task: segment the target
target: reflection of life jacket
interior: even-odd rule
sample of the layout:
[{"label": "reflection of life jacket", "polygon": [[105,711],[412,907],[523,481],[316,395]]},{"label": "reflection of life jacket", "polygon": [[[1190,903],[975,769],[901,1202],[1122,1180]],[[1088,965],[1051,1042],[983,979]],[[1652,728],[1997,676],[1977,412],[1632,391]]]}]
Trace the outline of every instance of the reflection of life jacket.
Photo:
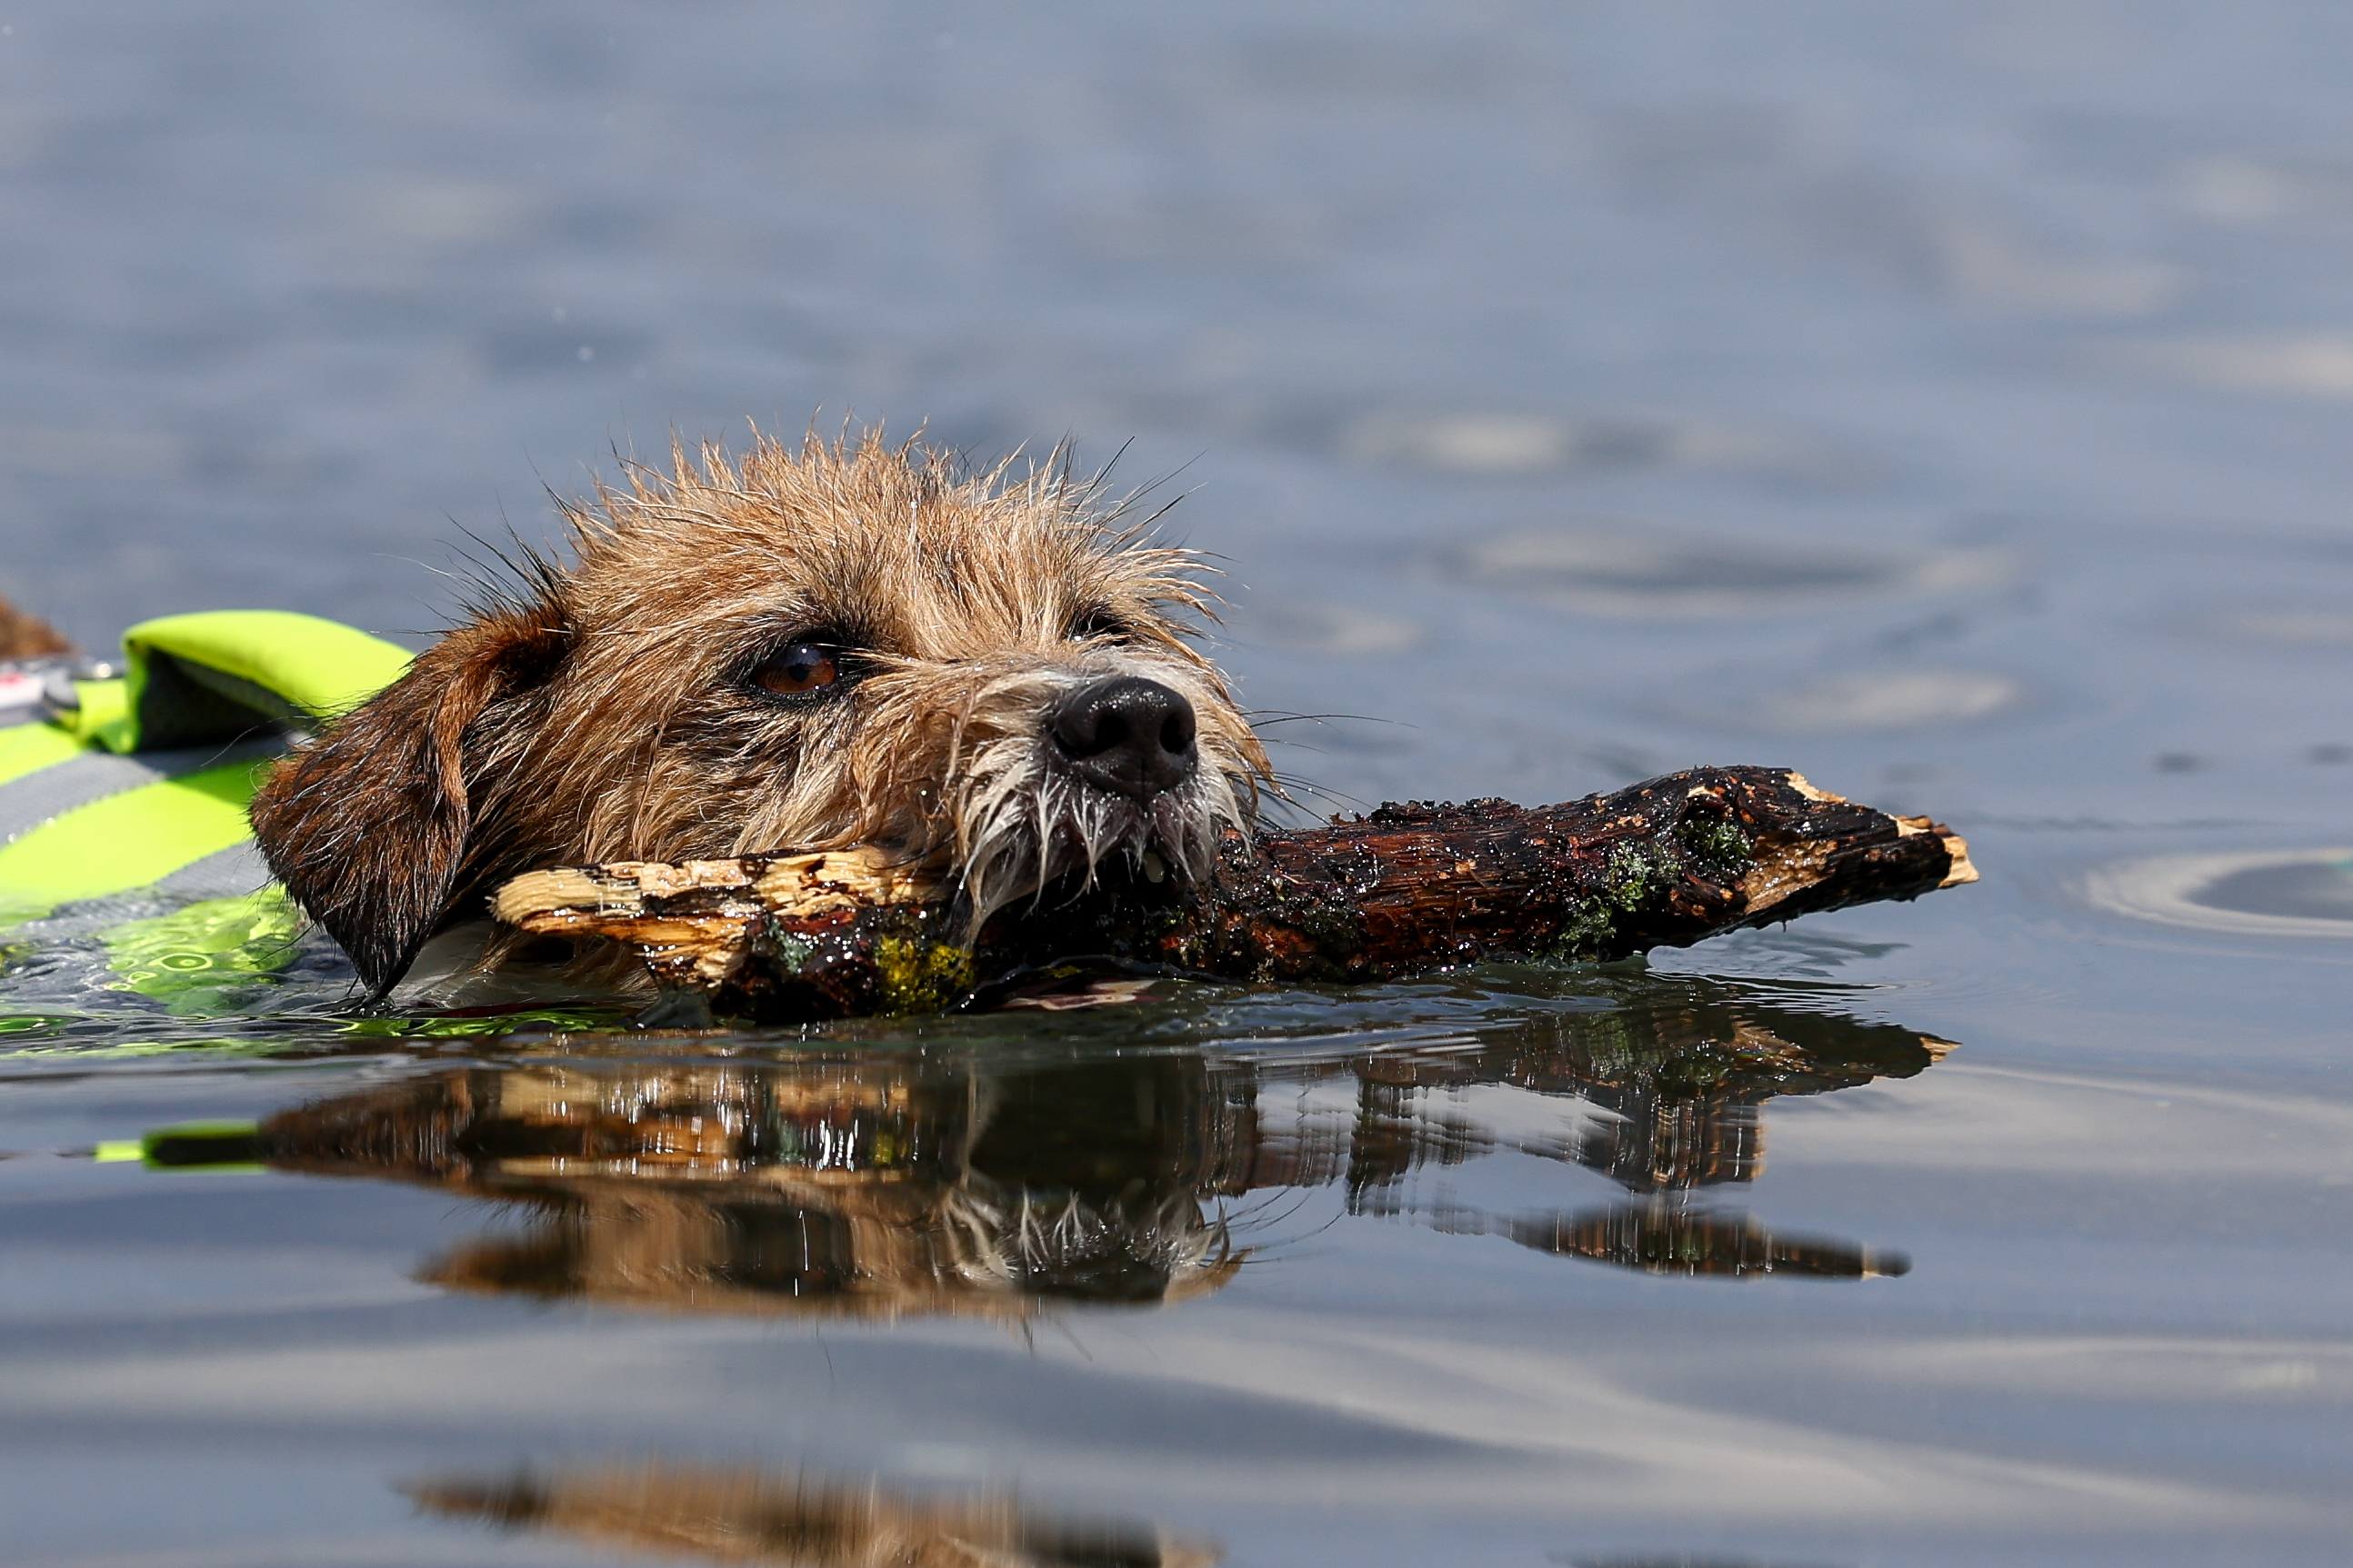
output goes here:
[{"label": "reflection of life jacket", "polygon": [[263,763],[285,746],[288,734],[348,710],[402,674],[411,656],[393,644],[323,619],[280,611],[222,611],[147,621],[124,634],[124,672],[116,678],[76,680],[62,664],[46,671],[22,667],[0,674],[0,920],[44,912],[66,902],[148,888],[189,900],[252,893],[269,879],[252,840],[246,813]]}]

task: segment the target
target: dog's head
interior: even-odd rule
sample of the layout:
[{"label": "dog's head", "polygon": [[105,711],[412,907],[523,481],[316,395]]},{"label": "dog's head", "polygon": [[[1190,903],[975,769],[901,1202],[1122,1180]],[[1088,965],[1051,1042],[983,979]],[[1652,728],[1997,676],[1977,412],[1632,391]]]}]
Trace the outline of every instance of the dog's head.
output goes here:
[{"label": "dog's head", "polygon": [[872,844],[948,861],[976,919],[1071,874],[1126,859],[1152,875],[1202,876],[1224,830],[1247,824],[1267,759],[1218,671],[1184,639],[1207,599],[1187,552],[1143,543],[1067,465],[968,476],[947,456],[866,437],[790,447],[759,437],[739,461],[709,446],[569,510],[576,563],[533,563],[531,589],[490,605],[419,658],[409,674],[282,762],[254,803],[253,824],[272,868],[379,992],[398,977],[431,931],[498,880],[546,864],[682,859]]}]

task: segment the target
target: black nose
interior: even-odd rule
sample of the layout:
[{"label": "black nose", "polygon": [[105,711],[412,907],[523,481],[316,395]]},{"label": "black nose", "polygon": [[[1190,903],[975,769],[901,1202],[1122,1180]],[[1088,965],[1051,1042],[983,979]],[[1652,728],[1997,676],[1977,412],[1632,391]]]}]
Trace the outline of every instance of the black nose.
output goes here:
[{"label": "black nose", "polygon": [[1187,698],[1171,688],[1145,679],[1124,677],[1099,681],[1068,695],[1050,713],[1046,729],[1071,772],[1091,784],[1145,801],[1182,783],[1196,768],[1196,715]]}]

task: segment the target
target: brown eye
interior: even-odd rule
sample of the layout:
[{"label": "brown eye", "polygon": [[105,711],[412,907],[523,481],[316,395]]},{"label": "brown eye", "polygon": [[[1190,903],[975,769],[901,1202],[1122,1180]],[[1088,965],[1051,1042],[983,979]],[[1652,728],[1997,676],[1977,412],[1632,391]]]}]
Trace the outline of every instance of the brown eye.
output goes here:
[{"label": "brown eye", "polygon": [[832,647],[812,642],[792,644],[773,656],[754,671],[754,683],[771,692],[786,696],[805,696],[833,685],[839,679],[838,653]]},{"label": "brown eye", "polygon": [[1130,628],[1118,617],[1106,610],[1095,609],[1087,611],[1074,618],[1068,636],[1073,640],[1083,640],[1100,637],[1121,638],[1130,635]]}]

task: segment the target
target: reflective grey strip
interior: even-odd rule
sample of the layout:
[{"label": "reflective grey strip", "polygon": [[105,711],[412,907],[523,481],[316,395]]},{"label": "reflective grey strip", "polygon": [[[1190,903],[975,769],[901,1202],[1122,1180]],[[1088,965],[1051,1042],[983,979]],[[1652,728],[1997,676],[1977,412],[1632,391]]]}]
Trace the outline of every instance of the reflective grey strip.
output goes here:
[{"label": "reflective grey strip", "polygon": [[250,839],[216,852],[177,870],[153,885],[156,892],[194,900],[227,899],[256,893],[271,880],[271,873],[258,846]]},{"label": "reflective grey strip", "polygon": [[0,784],[0,844],[10,843],[67,812],[132,789],[219,765],[267,757],[283,749],[284,738],[272,733],[231,743],[125,756],[91,751]]}]

